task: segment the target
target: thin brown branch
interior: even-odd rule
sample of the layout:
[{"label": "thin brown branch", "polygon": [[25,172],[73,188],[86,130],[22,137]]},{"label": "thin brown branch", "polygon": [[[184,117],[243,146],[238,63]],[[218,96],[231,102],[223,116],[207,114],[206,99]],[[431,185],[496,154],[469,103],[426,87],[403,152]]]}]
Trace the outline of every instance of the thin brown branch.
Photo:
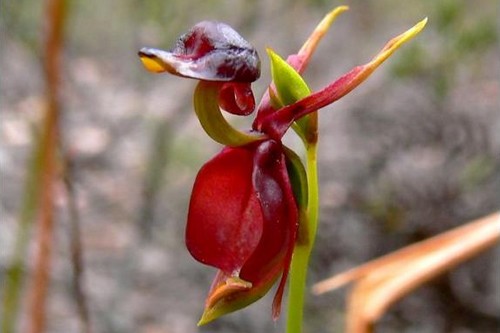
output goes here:
[{"label": "thin brown branch", "polygon": [[65,162],[64,182],[68,199],[68,203],[70,223],[70,248],[72,262],[73,274],[72,286],[77,308],[78,316],[80,320],[83,332],[88,333],[92,332],[87,299],[83,288],[84,274],[83,251],[83,246],[81,240],[81,233],[80,229],[81,221],[79,211],[76,202],[76,195],[73,183],[73,165],[71,160],[66,153],[63,157]]},{"label": "thin brown branch", "polygon": [[56,156],[58,144],[59,103],[58,90],[60,74],[60,57],[62,45],[63,23],[65,8],[65,0],[46,0],[47,35],[44,54],[44,64],[46,88],[46,107],[41,139],[42,143],[42,157],[40,166],[42,173],[39,216],[36,237],[37,250],[35,261],[34,273],[29,306],[30,320],[28,328],[29,332],[37,333],[45,331],[45,312],[52,252],[52,242],[54,210],[54,185],[57,175],[57,170]]}]

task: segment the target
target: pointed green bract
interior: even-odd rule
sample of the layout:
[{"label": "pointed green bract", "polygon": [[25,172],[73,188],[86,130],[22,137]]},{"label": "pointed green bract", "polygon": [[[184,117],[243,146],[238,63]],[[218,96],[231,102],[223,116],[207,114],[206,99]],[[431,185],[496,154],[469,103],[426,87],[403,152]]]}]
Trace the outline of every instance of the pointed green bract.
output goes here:
[{"label": "pointed green bract", "polygon": [[[272,49],[268,48],[267,51],[270,61],[271,67],[271,74],[274,85],[270,86],[269,91],[272,105],[277,109],[292,104],[301,99],[309,95],[311,91],[307,84],[299,73],[288,63],[276,53]],[[306,145],[308,140],[307,136],[309,125],[308,116],[295,122],[292,126],[295,131]]]},{"label": "pointed green bract", "polygon": [[268,48],[267,51],[271,65],[271,74],[276,91],[275,95],[283,106],[291,104],[309,95],[311,92],[306,83],[299,73],[282,58],[272,50]]}]

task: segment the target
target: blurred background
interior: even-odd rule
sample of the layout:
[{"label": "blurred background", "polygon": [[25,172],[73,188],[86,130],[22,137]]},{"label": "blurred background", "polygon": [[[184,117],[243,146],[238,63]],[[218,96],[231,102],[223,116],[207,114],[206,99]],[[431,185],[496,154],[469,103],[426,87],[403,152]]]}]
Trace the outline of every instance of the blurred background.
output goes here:
[{"label": "blurred background", "polygon": [[[355,66],[366,62],[390,39],[428,15],[430,21],[422,34],[402,48],[357,90],[320,112],[320,144],[319,161],[321,201],[320,231],[309,274],[310,284],[376,257],[447,230],[500,208],[499,2],[494,0],[352,1],[298,0],[215,1],[173,0],[71,0],[67,13],[61,87],[62,105],[61,125],[63,145],[72,163],[74,193],[80,220],[84,264],[83,281],[93,332],[181,333],[188,332],[283,332],[283,317],[275,324],[270,317],[270,297],[204,327],[196,327],[215,270],[195,262],[184,247],[183,234],[191,186],[199,167],[222,147],[206,138],[190,106],[195,81],[145,72],[136,54],[141,46],[169,49],[179,35],[201,20],[219,20],[230,24],[259,50],[262,61],[263,76],[253,87],[258,100],[269,82],[269,66],[264,50],[269,46],[283,56],[295,52],[322,17],[336,5],[350,5],[350,10],[339,18],[321,44],[304,76],[314,91]],[[29,155],[33,146],[33,133],[40,125],[44,102],[42,59],[45,25],[43,0],[1,1],[0,94],[0,178],[0,281],[4,281],[13,252]],[[422,287],[392,308],[376,326],[376,332],[497,332],[500,328],[500,250],[498,246]],[[68,233],[71,217],[64,189],[56,187],[56,217],[47,311],[47,332],[82,332],[72,289],[71,241]],[[346,290],[339,290],[323,296],[307,295],[305,332],[341,332],[344,324]],[[25,290],[29,288],[34,247],[30,247],[25,269]],[[26,302],[23,298],[18,328],[26,327]],[[248,127],[250,122],[230,118],[238,127]],[[293,137],[285,138],[292,147],[297,142]]]}]

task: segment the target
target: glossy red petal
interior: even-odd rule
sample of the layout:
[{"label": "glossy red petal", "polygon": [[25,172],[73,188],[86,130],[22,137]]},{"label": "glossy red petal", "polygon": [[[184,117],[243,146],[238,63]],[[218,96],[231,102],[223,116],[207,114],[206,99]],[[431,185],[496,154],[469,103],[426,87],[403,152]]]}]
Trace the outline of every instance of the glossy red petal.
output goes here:
[{"label": "glossy red petal", "polygon": [[193,257],[201,262],[218,268],[229,274],[237,273],[255,250],[261,239],[263,231],[263,220],[261,207],[254,190],[252,181],[254,149],[238,148],[226,148],[214,158],[205,164],[198,174],[194,186],[190,203],[186,233],[186,244]]},{"label": "glossy red petal", "polygon": [[200,325],[208,322],[222,315],[239,309],[257,300],[267,292],[277,279],[281,278],[273,304],[273,318],[279,315],[283,292],[287,277],[298,228],[298,211],[287,170],[284,149],[281,142],[270,140],[236,148],[227,148],[204,166],[200,172],[195,183],[188,219],[187,238],[188,248],[196,259],[220,269],[209,293]]},{"label": "glossy red petal", "polygon": [[224,110],[230,113],[237,115],[245,116],[250,114],[254,111],[255,107],[255,101],[251,87],[251,83],[226,83],[222,85],[219,95],[219,106]]},{"label": "glossy red petal", "polygon": [[273,317],[278,317],[284,287],[288,273],[290,263],[298,228],[298,211],[286,168],[286,162],[281,143],[269,140],[261,144],[256,152],[255,159],[255,166],[253,177],[254,185],[258,193],[263,212],[264,222],[264,228],[262,238],[256,250],[242,268],[240,275],[242,279],[255,283],[268,279],[277,279],[282,272],[282,278],[276,294],[273,309]]},{"label": "glossy red petal", "polygon": [[252,82],[258,79],[260,75],[260,61],[257,53],[253,46],[228,25],[220,22],[212,21],[204,21],[197,24],[178,39],[173,49],[169,51],[147,48],[143,48],[139,51],[139,55],[146,68],[154,72],[162,72],[166,71],[172,74],[201,80],[230,82]]},{"label": "glossy red petal", "polygon": [[281,278],[273,303],[273,319],[279,315],[283,293],[287,277],[298,228],[298,211],[288,175],[283,147],[280,142],[268,140],[260,143],[251,145],[248,149],[253,153],[253,162],[251,179],[261,211],[262,225],[262,236],[255,250],[241,268],[238,276],[222,271],[217,273],[207,298],[205,310],[199,324],[205,324],[225,314],[242,308],[264,296],[276,281]]}]

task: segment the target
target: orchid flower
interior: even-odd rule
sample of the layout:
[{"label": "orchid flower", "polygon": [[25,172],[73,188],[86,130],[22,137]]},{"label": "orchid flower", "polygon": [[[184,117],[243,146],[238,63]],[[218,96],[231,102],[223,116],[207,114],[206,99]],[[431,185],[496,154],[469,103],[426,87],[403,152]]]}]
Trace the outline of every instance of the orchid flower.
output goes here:
[{"label": "orchid flower", "polygon": [[[189,206],[186,231],[186,246],[195,259],[218,270],[207,297],[205,309],[199,324],[205,324],[225,314],[240,309],[261,298],[279,280],[273,304],[272,314],[275,319],[279,316],[284,288],[290,271],[289,327],[300,326],[307,262],[316,232],[318,203],[316,164],[317,130],[317,110],[338,100],[360,84],[401,45],[419,33],[426,23],[425,19],[409,30],[393,39],[367,64],[356,67],[323,89],[312,92],[300,75],[305,69],[317,45],[337,16],[348,8],[344,6],[335,9],[323,19],[297,54],[290,55],[286,61],[269,48],[268,53],[271,64],[272,82],[257,108],[250,84],[260,77],[260,61],[256,50],[232,28],[220,22],[205,21],[196,25],[179,39],[170,51],[142,48],[138,53],[145,68],[155,73],[164,72],[199,80],[194,95],[194,109],[203,128],[211,138],[226,147],[201,168],[195,180]],[[291,126],[302,139],[307,151],[306,167],[300,157],[282,143],[282,137]],[[234,128],[223,116],[221,110],[237,115],[246,116],[257,110],[252,129],[244,131]],[[298,316],[294,316],[292,308],[298,311]]]}]

